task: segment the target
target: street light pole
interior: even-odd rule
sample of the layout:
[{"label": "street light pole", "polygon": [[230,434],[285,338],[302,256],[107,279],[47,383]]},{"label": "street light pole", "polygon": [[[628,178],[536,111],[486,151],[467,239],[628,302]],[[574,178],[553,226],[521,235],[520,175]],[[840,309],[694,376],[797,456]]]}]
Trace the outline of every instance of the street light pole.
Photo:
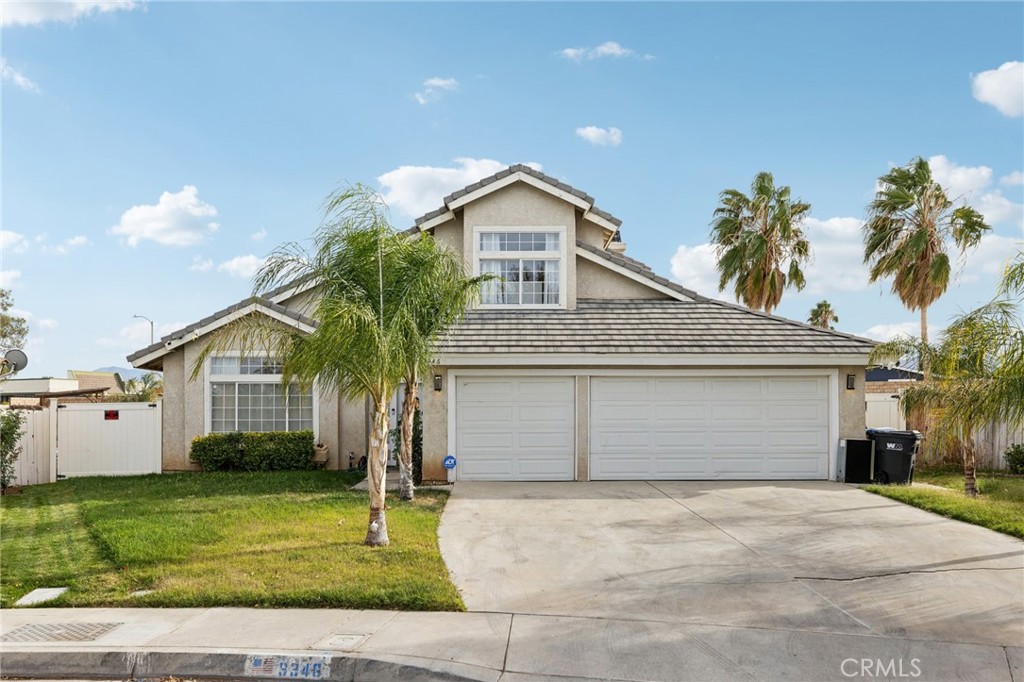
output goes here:
[{"label": "street light pole", "polygon": [[154,325],[153,321],[149,318],[145,316],[141,315],[133,315],[133,318],[143,319],[149,322],[150,328],[150,338],[151,336],[150,345],[154,344]]}]

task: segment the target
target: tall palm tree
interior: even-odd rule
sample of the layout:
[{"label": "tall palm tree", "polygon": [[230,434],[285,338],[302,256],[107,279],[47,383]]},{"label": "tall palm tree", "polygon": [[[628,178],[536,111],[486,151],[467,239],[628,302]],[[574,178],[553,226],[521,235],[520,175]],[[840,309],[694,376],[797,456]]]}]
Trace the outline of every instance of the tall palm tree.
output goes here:
[{"label": "tall palm tree", "polygon": [[834,324],[838,323],[839,319],[835,311],[827,300],[822,300],[813,307],[809,314],[808,323],[816,327],[829,330],[834,330]]},{"label": "tall palm tree", "polygon": [[400,499],[412,500],[414,496],[413,454],[413,429],[418,400],[417,393],[421,377],[426,375],[435,358],[434,350],[439,337],[461,317],[465,310],[478,296],[481,284],[494,276],[467,277],[464,262],[458,254],[440,245],[428,234],[422,234],[406,243],[405,266],[419,273],[412,286],[420,288],[408,292],[407,297],[415,304],[413,311],[417,332],[416,341],[406,345],[404,392],[399,456],[400,482]]},{"label": "tall palm tree", "polygon": [[717,267],[720,275],[719,290],[723,291],[732,280],[736,298],[749,307],[770,312],[779,306],[785,287],[794,287],[800,291],[805,285],[805,277],[799,266],[810,259],[810,246],[801,228],[801,223],[811,209],[810,204],[792,198],[789,186],[776,187],[771,173],[761,172],[754,177],[749,196],[736,189],[727,189],[720,194],[721,205],[714,212],[711,240],[716,246]]},{"label": "tall palm tree", "polygon": [[943,333],[936,345],[919,339],[899,338],[874,348],[871,361],[893,360],[913,351],[934,368],[932,378],[906,388],[901,396],[901,407],[908,416],[914,411],[927,410],[935,420],[929,436],[936,438],[940,447],[960,447],[964,464],[965,494],[971,497],[978,495],[972,439],[978,429],[988,424],[1004,422],[1012,426],[1024,425],[1024,334],[1019,313],[1024,297],[1024,251],[1005,270],[998,297],[990,303],[956,318]]},{"label": "tall palm tree", "polygon": [[[880,177],[877,192],[869,207],[868,219],[863,229],[865,238],[864,262],[870,265],[870,282],[893,276],[892,290],[909,310],[920,310],[921,341],[928,344],[927,309],[947,290],[951,270],[949,256],[946,251],[946,242],[952,239],[961,253],[977,245],[984,233],[990,229],[979,212],[966,205],[955,206],[938,182],[933,178],[928,161],[918,157],[905,166],[897,167]],[[927,379],[930,371],[926,357],[922,358],[921,369]]]},{"label": "tall palm tree", "polygon": [[368,399],[372,408],[372,427],[369,441],[368,476],[370,511],[365,544],[384,545],[389,544],[385,512],[385,492],[390,401],[406,373],[409,357],[427,354],[433,340],[423,336],[418,325],[424,307],[423,294],[432,288],[435,271],[410,254],[415,241],[396,234],[389,224],[385,205],[375,191],[357,184],[330,196],[326,204],[325,220],[315,234],[310,252],[294,242],[276,249],[254,277],[254,295],[259,295],[290,281],[308,280],[317,282],[319,295],[309,314],[319,322],[309,335],[261,316],[249,316],[223,328],[202,351],[193,366],[192,378],[197,377],[209,353],[238,347],[280,358],[284,385],[309,389],[316,381],[321,391],[335,392],[342,399]]}]

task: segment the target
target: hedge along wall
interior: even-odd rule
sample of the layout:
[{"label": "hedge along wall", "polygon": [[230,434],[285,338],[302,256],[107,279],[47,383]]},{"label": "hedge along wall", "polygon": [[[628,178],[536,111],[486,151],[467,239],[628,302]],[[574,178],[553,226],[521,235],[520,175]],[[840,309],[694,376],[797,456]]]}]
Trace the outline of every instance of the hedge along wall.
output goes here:
[{"label": "hedge along wall", "polygon": [[312,461],[314,453],[314,436],[311,430],[290,432],[278,431],[273,432],[219,433],[197,437],[192,441],[190,459],[209,471],[224,470],[265,471],[307,469],[316,468]]}]

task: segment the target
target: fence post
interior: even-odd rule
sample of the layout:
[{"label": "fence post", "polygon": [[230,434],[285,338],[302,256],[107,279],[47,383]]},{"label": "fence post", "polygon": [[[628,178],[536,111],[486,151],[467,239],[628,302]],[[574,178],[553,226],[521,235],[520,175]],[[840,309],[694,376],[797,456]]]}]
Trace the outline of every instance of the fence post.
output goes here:
[{"label": "fence post", "polygon": [[50,442],[49,447],[49,483],[57,482],[58,433],[58,400],[54,399],[50,403],[50,427],[49,438]]}]

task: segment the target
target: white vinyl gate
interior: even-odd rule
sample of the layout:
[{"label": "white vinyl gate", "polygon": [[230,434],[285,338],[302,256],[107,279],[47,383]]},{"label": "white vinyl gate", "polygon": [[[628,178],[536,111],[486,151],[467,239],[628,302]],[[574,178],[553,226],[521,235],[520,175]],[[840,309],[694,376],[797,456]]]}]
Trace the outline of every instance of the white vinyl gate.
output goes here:
[{"label": "white vinyl gate", "polygon": [[57,444],[55,478],[103,475],[131,475],[161,472],[161,402],[151,403],[79,403],[59,404],[57,408]]},{"label": "white vinyl gate", "polygon": [[22,434],[19,443],[20,453],[15,463],[13,486],[23,486],[51,482],[51,418],[49,410],[40,409],[19,410],[23,416]]}]

